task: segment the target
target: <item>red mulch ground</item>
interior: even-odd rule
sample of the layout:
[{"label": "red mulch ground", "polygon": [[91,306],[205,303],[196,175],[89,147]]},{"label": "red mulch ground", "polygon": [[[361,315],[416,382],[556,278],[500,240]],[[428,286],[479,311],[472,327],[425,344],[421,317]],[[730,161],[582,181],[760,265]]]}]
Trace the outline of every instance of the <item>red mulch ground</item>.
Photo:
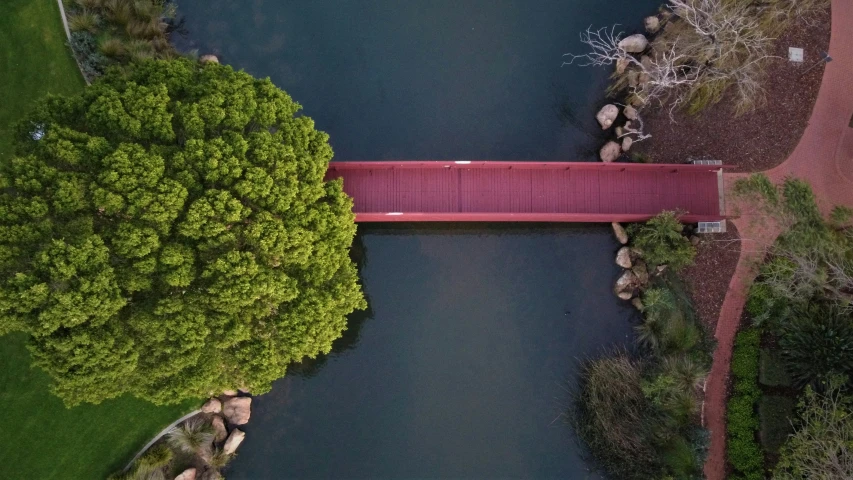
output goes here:
[{"label": "red mulch ground", "polygon": [[[693,117],[679,110],[673,116],[675,123],[670,119],[668,108],[646,108],[643,113],[646,133],[650,133],[653,137],[636,145],[635,150],[649,156],[653,163],[683,163],[692,159],[717,159],[726,164],[739,166],[741,171],[760,171],[779,165],[787,158],[799,141],[808,122],[817,96],[824,68],[822,63],[801,77],[802,73],[822,57],[820,53],[828,50],[830,34],[830,16],[828,11],[805,24],[794,27],[776,41],[775,55],[783,58],[771,60],[766,79],[767,104],[753,112],[734,118],[731,103],[725,99]],[[788,61],[788,47],[804,47],[805,61],[799,66]]]},{"label": "red mulch ground", "polygon": [[699,235],[702,240],[697,249],[697,254],[694,264],[684,269],[680,276],[684,279],[690,289],[697,314],[710,331],[714,331],[725,296],[728,289],[730,280],[736,268],[740,252],[739,234],[735,226],[729,221],[726,233]]}]

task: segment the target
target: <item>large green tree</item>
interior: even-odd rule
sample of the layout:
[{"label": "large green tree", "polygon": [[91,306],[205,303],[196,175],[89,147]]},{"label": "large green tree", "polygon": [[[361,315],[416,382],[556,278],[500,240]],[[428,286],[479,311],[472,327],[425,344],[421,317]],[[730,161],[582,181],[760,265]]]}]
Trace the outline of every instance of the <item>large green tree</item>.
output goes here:
[{"label": "large green tree", "polygon": [[355,232],[351,199],[344,194],[341,183],[322,181],[332,153],[326,133],[315,130],[311,119],[296,115],[300,106],[267,79],[259,80],[225,66],[177,60],[147,62],[125,71],[114,70],[77,97],[48,97],[18,128],[17,156],[1,168],[0,184],[0,334],[18,330],[30,333],[34,362],[54,378],[54,391],[69,405],[92,402],[129,393],[157,402],[170,402],[236,387],[262,392],[285,373],[288,363],[327,352],[346,326],[346,315],[365,306],[355,267],[348,254]]}]

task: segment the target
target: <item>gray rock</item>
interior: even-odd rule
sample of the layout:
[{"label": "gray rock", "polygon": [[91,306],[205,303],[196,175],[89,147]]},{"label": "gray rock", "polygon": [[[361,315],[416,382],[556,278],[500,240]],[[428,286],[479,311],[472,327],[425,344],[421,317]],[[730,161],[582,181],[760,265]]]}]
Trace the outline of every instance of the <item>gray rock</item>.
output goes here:
[{"label": "gray rock", "polygon": [[613,162],[618,159],[621,154],[621,148],[620,144],[614,141],[609,141],[600,149],[600,158],[602,162],[609,163]]},{"label": "gray rock", "polygon": [[622,39],[618,44],[619,48],[628,53],[641,53],[647,48],[649,43],[647,38],[641,34],[634,34]]},{"label": "gray rock", "polygon": [[623,113],[628,120],[635,121],[638,119],[638,113],[636,109],[632,106],[628,105],[623,109]]},{"label": "gray rock", "polygon": [[621,146],[622,151],[627,152],[631,147],[633,143],[633,139],[630,137],[625,136],[627,137],[623,137],[622,143]]},{"label": "gray rock", "polygon": [[599,123],[603,130],[610,128],[620,112],[617,106],[611,104],[607,104],[600,109],[596,115],[596,119]]},{"label": "gray rock", "polygon": [[235,390],[233,389],[227,389],[229,390],[224,390],[222,394],[226,396],[235,396],[239,393]]},{"label": "gray rock", "polygon": [[225,401],[223,406],[222,413],[231,425],[242,425],[248,423],[251,413],[251,397],[235,397]]},{"label": "gray rock", "polygon": [[637,283],[637,279],[634,273],[630,270],[626,270],[618,279],[614,287],[614,292],[620,299],[629,300],[633,297],[634,289]]},{"label": "gray rock", "polygon": [[701,242],[701,240],[698,236],[694,235],[689,238],[690,242],[694,247],[698,246]]},{"label": "gray rock", "polygon": [[613,222],[611,225],[615,236],[622,245],[626,245],[629,240],[626,230],[618,222]]},{"label": "gray rock", "polygon": [[630,257],[630,247],[621,247],[617,253],[616,258],[616,264],[625,269],[630,269],[633,265],[632,261]]},{"label": "gray rock", "polygon": [[646,263],[641,260],[637,260],[634,264],[631,270],[635,277],[637,285],[643,287],[649,284],[649,275]]},{"label": "gray rock", "polygon": [[205,55],[201,57],[199,61],[203,64],[210,63],[214,63],[218,64],[220,63],[218,57],[214,55]]},{"label": "gray rock", "polygon": [[240,430],[235,428],[228,437],[223,447],[223,451],[226,455],[230,455],[234,454],[239,446],[245,438],[245,433]]},{"label": "gray rock", "polygon": [[214,443],[220,443],[227,438],[228,434],[223,418],[219,415],[215,415],[211,420],[211,426],[213,430],[214,434]]},{"label": "gray rock", "polygon": [[211,398],[205,402],[201,408],[201,411],[204,413],[213,414],[220,413],[222,409],[222,405],[220,400],[216,398]]},{"label": "gray rock", "polygon": [[176,476],[174,480],[195,480],[197,472],[196,468],[190,468],[185,470],[180,474]]},{"label": "gray rock", "polygon": [[647,32],[652,33],[656,33],[660,28],[660,19],[656,16],[649,16],[644,19],[644,25]]}]

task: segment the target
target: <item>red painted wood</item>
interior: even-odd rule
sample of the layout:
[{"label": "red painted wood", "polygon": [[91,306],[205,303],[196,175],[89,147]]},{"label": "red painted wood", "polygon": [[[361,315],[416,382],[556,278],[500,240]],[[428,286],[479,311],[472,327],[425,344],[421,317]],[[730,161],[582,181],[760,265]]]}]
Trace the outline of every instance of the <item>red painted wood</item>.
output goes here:
[{"label": "red painted wood", "polygon": [[724,219],[724,212],[719,212],[718,166],[602,163],[582,162],[508,162],[384,161],[380,162],[330,162],[326,180],[342,178],[345,190],[353,199],[357,222],[460,221],[525,222],[580,222],[643,221],[664,210],[681,210],[684,222],[715,221]]}]

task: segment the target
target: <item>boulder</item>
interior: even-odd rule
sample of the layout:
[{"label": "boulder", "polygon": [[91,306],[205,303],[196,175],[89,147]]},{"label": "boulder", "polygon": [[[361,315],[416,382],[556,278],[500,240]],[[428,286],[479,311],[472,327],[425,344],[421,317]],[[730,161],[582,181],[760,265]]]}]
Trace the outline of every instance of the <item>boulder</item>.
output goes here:
[{"label": "boulder", "polygon": [[640,53],[647,49],[649,43],[647,38],[641,34],[635,34],[627,37],[618,42],[618,47],[628,53]]},{"label": "boulder", "polygon": [[635,247],[631,247],[631,255],[632,261],[636,261],[634,260],[644,257],[643,252],[639,249]]},{"label": "boulder", "polygon": [[625,57],[621,57],[616,60],[616,72],[618,75],[622,75],[626,70],[629,65],[629,59]]},{"label": "boulder", "polygon": [[239,393],[237,391],[232,389],[228,389],[223,391],[222,394],[226,396],[235,396]]},{"label": "boulder", "polygon": [[222,409],[222,405],[220,400],[216,398],[211,398],[205,402],[201,408],[201,411],[204,413],[213,414],[220,413]]},{"label": "boulder", "polygon": [[617,137],[620,137],[624,134],[623,129],[620,125],[615,128],[615,132]]},{"label": "boulder", "polygon": [[211,420],[211,426],[213,430],[214,434],[214,443],[220,443],[227,438],[228,434],[223,418],[219,415],[215,415]]},{"label": "boulder", "polygon": [[638,113],[636,109],[632,106],[628,105],[623,109],[623,113],[628,120],[635,121],[638,119]]},{"label": "boulder", "polygon": [[634,264],[631,270],[635,277],[636,283],[640,286],[646,286],[649,282],[649,275],[646,263],[642,260],[637,260]]},{"label": "boulder", "polygon": [[634,273],[630,270],[626,270],[618,279],[614,287],[614,292],[620,299],[629,300],[633,297],[634,289],[637,283],[637,279]]},{"label": "boulder", "polygon": [[242,425],[249,422],[251,411],[251,397],[235,397],[225,401],[222,411],[223,414],[230,424],[235,425]]},{"label": "boulder", "polygon": [[631,147],[633,143],[633,139],[627,136],[623,138],[621,146],[622,151],[627,152]]},{"label": "boulder", "polygon": [[689,238],[690,242],[694,247],[698,246],[701,242],[701,240],[698,236],[694,235]]},{"label": "boulder", "polygon": [[631,268],[633,264],[630,255],[630,247],[621,247],[617,253],[616,260],[616,264],[623,268],[627,269]]},{"label": "boulder", "polygon": [[627,244],[629,239],[626,231],[618,222],[613,222],[611,225],[615,236],[619,242],[623,245]]},{"label": "boulder", "polygon": [[616,119],[619,113],[619,110],[617,106],[611,104],[607,104],[600,109],[596,115],[596,119],[599,123],[603,129],[607,129],[611,127],[613,123]]},{"label": "boulder", "polygon": [[644,308],[642,301],[639,297],[636,297],[631,300],[632,305],[638,310],[642,312]]},{"label": "boulder", "polygon": [[200,57],[200,61],[202,64],[211,63],[216,63],[216,64],[220,63],[218,58],[217,56],[208,54],[209,55],[204,55]]},{"label": "boulder", "polygon": [[223,451],[226,455],[230,455],[234,454],[239,446],[245,438],[245,433],[240,430],[235,428],[228,437],[223,447]]},{"label": "boulder", "polygon": [[653,34],[657,32],[660,28],[660,19],[656,16],[649,16],[644,19],[644,24],[646,31]]},{"label": "boulder", "polygon": [[176,476],[174,480],[195,480],[197,472],[196,468],[190,468],[185,470],[180,474]]},{"label": "boulder", "polygon": [[609,141],[600,149],[600,158],[602,162],[608,163],[613,162],[618,159],[621,153],[621,148],[620,144],[614,141]]}]

